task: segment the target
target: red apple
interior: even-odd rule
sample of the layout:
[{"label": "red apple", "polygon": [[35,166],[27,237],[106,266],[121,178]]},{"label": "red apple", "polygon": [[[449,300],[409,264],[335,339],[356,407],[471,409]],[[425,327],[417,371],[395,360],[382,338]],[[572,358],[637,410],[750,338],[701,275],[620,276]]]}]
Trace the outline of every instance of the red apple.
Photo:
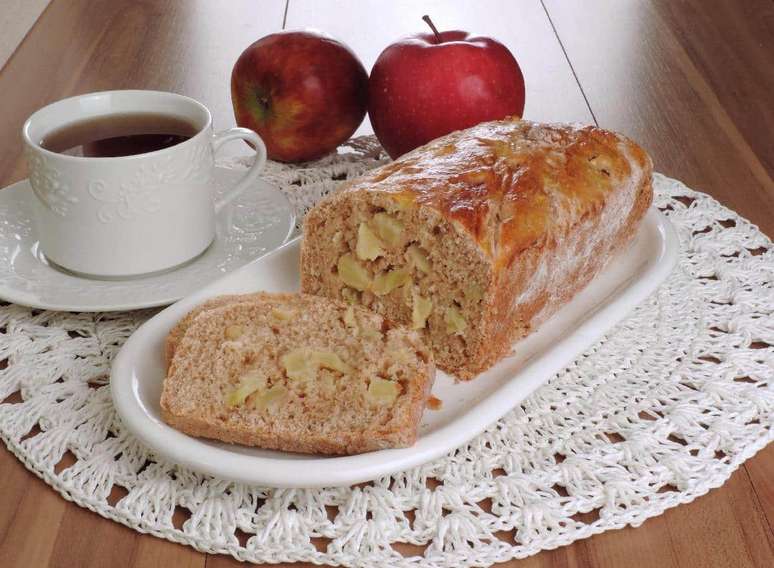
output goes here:
[{"label": "red apple", "polygon": [[232,71],[231,84],[232,101],[237,124],[255,130],[265,142],[269,159],[294,162],[316,159],[332,151],[340,144],[349,138],[363,120],[367,107],[367,91],[368,75],[362,64],[350,49],[335,39],[313,31],[289,31],[269,35],[253,43],[240,55]]},{"label": "red apple", "polygon": [[525,89],[523,75],[515,58],[503,44],[491,38],[471,36],[465,31],[437,32],[427,16],[424,17],[434,32],[410,36],[388,46],[380,55],[372,69],[369,84],[369,114],[375,134],[389,155],[394,158],[449,132],[470,127],[484,121],[500,119],[512,115],[522,116],[525,100]]}]

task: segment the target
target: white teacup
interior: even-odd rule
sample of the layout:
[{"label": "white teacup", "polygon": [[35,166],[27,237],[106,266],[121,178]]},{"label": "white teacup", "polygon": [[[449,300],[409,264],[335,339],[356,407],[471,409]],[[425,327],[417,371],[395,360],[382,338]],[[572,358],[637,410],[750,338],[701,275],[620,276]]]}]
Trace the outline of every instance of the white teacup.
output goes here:
[{"label": "white teacup", "polygon": [[[36,228],[42,250],[49,261],[82,275],[113,278],[151,273],[181,265],[205,251],[215,237],[215,213],[242,192],[257,178],[266,161],[266,149],[260,137],[251,130],[236,127],[213,135],[211,114],[205,106],[190,98],[173,93],[139,90],[125,90],[94,93],[61,100],[35,112],[23,125],[23,136],[30,173],[29,179],[34,192]],[[46,136],[69,124],[108,115],[129,113],[162,114],[180,118],[198,127],[196,135],[176,145],[148,153],[119,157],[81,157],[53,152],[40,146]],[[256,150],[255,163],[238,184],[216,203],[213,192],[214,152],[224,143],[234,139],[246,139]]]}]

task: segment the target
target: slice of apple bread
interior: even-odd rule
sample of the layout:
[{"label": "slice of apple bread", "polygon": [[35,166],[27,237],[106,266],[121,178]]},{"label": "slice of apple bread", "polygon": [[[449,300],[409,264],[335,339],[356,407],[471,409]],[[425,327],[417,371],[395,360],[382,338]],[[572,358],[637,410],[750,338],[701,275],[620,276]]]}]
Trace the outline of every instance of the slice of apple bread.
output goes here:
[{"label": "slice of apple bread", "polygon": [[434,379],[433,359],[416,332],[388,324],[382,317],[363,308],[306,294],[262,294],[215,299],[183,320],[182,338],[176,340],[161,399],[162,416],[170,425],[188,434],[265,448],[308,453],[349,454],[411,445],[416,441],[418,425]]}]

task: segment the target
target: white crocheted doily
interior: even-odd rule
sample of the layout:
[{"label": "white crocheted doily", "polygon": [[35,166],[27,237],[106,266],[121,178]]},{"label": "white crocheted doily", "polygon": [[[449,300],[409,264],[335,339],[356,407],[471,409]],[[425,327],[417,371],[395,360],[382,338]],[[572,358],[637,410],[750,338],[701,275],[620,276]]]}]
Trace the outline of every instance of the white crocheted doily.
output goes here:
[{"label": "white crocheted doily", "polygon": [[[668,178],[656,176],[656,205],[668,215],[681,237],[681,262],[666,283],[602,340],[486,432],[441,460],[358,487],[316,490],[280,490],[223,482],[159,460],[123,429],[113,409],[107,383],[111,359],[129,334],[153,312],[82,314],[47,312],[6,304],[0,310],[0,433],[11,452],[67,499],[135,529],[212,552],[257,562],[306,561],[354,566],[453,567],[487,565],[553,548],[602,531],[640,523],[672,506],[687,502],[722,484],[740,464],[771,440],[774,411],[774,246],[758,229],[709,197]],[[348,153],[296,168],[270,163],[265,177],[285,191],[301,214],[340,180],[355,175],[384,161],[372,138],[354,141]],[[423,556],[404,556],[392,546],[401,542],[427,546]]]}]

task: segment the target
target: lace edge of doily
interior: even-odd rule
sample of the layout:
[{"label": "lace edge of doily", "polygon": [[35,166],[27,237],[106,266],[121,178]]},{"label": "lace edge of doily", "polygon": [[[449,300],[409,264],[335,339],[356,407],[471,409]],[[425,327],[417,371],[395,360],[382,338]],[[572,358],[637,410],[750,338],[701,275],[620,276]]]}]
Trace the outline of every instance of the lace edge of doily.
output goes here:
[{"label": "lace edge of doily", "polygon": [[[227,554],[240,561],[256,563],[261,562],[309,562],[334,566],[356,567],[360,564],[346,562],[346,558],[339,558],[320,552],[313,554],[308,551],[292,554],[286,553],[263,557],[246,553],[244,548],[225,546],[203,547],[199,540],[188,537],[183,531],[157,527],[146,522],[136,523],[113,507],[106,507],[95,500],[68,491],[61,479],[46,471],[36,468],[26,457],[18,444],[9,439],[4,433],[0,435],[6,447],[30,472],[36,475],[68,501],[85,508],[109,520],[117,522],[131,529],[176,543],[190,546],[200,552],[212,554]],[[722,486],[740,467],[774,440],[774,431],[769,430],[767,435],[761,436],[740,452],[726,470],[696,490],[664,494],[650,504],[648,509],[626,520],[604,524],[591,524],[574,532],[571,536],[559,537],[548,546],[533,546],[499,558],[497,562],[526,558],[544,550],[550,550],[570,544],[610,530],[620,529],[629,526],[636,528],[649,519],[663,514],[666,510],[689,503]],[[512,551],[519,547],[511,546]],[[464,566],[471,566],[476,564],[470,563]]]}]

